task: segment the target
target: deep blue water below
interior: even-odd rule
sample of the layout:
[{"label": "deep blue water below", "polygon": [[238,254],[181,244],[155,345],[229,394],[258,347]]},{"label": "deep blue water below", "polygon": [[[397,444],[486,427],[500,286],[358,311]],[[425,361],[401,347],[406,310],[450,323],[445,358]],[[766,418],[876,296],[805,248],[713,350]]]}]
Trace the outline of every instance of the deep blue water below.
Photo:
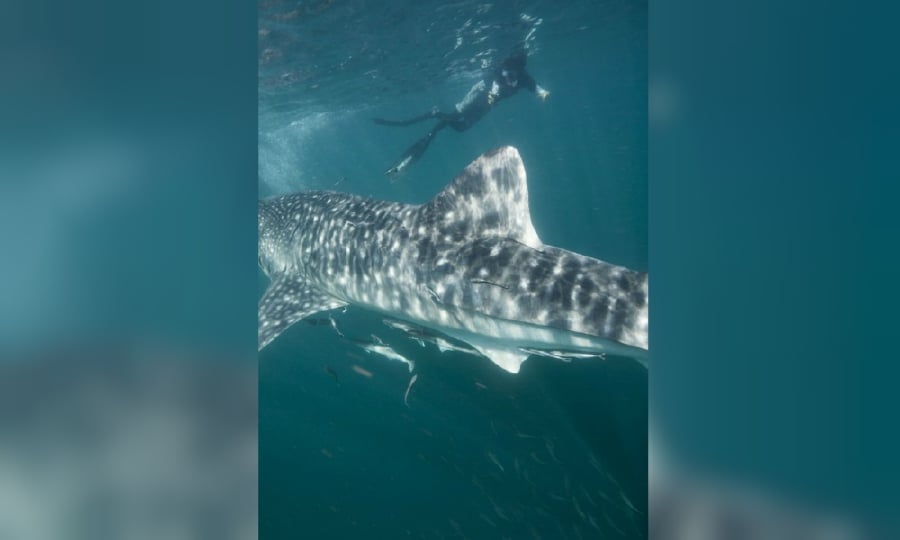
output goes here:
[{"label": "deep blue water below", "polygon": [[[503,144],[517,146],[527,169],[533,223],[543,242],[639,270],[647,270],[647,5],[643,2],[302,2],[261,1],[259,16],[259,197],[310,189],[330,189],[410,203],[426,202],[479,154]],[[417,381],[403,403],[410,375],[406,365],[368,354],[326,326],[298,323],[259,354],[259,524],[261,538],[646,538],[648,372],[633,360],[613,357],[565,363],[547,358],[530,357],[517,375],[508,374],[484,358],[422,346],[383,324],[379,315],[352,307],[336,316],[344,333],[362,339],[374,334],[416,362]],[[526,90],[504,101],[468,132],[441,131],[424,157],[394,183],[381,174],[429,126],[387,127],[372,124],[371,117],[408,117],[439,107],[449,111],[481,76],[483,66],[499,60],[524,39],[529,50],[528,71],[551,95],[544,103]],[[267,283],[260,273],[260,294]]]}]

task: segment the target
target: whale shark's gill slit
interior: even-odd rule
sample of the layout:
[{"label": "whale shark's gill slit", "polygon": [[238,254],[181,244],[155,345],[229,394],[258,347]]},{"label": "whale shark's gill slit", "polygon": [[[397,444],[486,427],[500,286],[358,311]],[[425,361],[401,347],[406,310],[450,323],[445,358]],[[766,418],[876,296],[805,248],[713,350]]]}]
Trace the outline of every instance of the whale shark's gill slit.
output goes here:
[{"label": "whale shark's gill slit", "polygon": [[501,289],[508,290],[511,288],[509,286],[505,286],[500,284],[485,280],[477,279],[470,279],[469,282],[473,284],[488,285],[501,288]]}]

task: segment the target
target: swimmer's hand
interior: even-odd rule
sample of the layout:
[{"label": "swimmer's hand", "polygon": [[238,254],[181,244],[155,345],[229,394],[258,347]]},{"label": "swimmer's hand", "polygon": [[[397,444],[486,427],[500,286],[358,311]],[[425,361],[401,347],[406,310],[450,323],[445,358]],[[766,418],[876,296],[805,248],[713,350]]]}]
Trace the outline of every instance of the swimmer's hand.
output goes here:
[{"label": "swimmer's hand", "polygon": [[536,91],[537,96],[543,101],[545,101],[550,94],[550,92],[545,89],[538,87]]}]

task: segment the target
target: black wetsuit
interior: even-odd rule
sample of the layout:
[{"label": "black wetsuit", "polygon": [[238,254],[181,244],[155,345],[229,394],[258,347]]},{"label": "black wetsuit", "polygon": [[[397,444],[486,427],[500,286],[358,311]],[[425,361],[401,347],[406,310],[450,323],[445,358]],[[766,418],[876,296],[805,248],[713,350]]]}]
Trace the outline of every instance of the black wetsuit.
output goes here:
[{"label": "black wetsuit", "polygon": [[406,150],[396,164],[386,170],[385,174],[399,173],[422,156],[433,138],[438,132],[448,126],[457,131],[464,131],[471,127],[487,114],[494,105],[524,88],[536,93],[539,87],[531,76],[525,71],[526,55],[520,52],[509,57],[485,79],[474,85],[462,102],[456,105],[456,110],[450,114],[435,110],[407,120],[395,121],[376,118],[374,123],[391,126],[405,126],[431,119],[437,119],[438,123],[424,136],[418,140]]}]

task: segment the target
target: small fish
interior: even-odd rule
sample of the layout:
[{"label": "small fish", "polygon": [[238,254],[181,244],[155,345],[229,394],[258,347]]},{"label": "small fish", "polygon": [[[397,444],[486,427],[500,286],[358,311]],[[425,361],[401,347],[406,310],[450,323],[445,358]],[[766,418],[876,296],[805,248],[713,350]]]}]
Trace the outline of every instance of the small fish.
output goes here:
[{"label": "small fish", "polygon": [[338,335],[343,338],[346,337],[341,331],[338,326],[337,322],[333,317],[329,316],[328,320],[329,320],[331,326]]},{"label": "small fish", "polygon": [[391,328],[404,332],[421,331],[420,327],[407,322],[402,320],[386,317],[381,320],[385,325]]},{"label": "small fish", "polygon": [[642,514],[631,502],[625,494],[624,491],[620,491],[619,494],[622,499],[629,508],[634,512],[638,514]]},{"label": "small fish", "polygon": [[408,408],[408,398],[412,387],[417,380],[418,374],[413,374],[411,378],[410,379],[408,386],[404,395],[404,403]]},{"label": "small fish", "polygon": [[584,497],[588,500],[591,505],[592,506],[596,507],[596,504],[590,496],[583,486],[578,486],[581,491]]},{"label": "small fish", "polygon": [[545,445],[548,451],[548,452],[551,456],[557,463],[561,463],[559,459],[556,456],[554,452],[554,446],[549,440],[545,440]]},{"label": "small fish", "polygon": [[409,338],[413,340],[421,347],[425,347],[427,342],[434,342],[435,337],[425,329],[416,325],[400,320],[388,317],[386,317],[381,320],[389,327],[401,331]]},{"label": "small fish", "polygon": [[575,535],[579,540],[583,540],[583,537],[581,533],[579,528],[573,523],[572,528],[575,533]]},{"label": "small fish", "polygon": [[568,539],[568,534],[563,530],[562,525],[560,521],[556,521],[555,523],[561,535],[558,538]]},{"label": "small fish", "polygon": [[531,456],[534,461],[541,465],[547,465],[548,463],[543,461],[538,458],[536,454],[532,451],[529,455]]},{"label": "small fish", "polygon": [[624,532],[618,527],[617,527],[608,515],[604,512],[603,511],[603,516],[608,524],[616,531],[618,532],[620,536],[624,537],[626,536]]},{"label": "small fish", "polygon": [[520,438],[526,438],[533,439],[538,438],[537,436],[529,435],[521,432],[515,424],[513,424],[513,428],[514,428],[516,432],[516,436]]},{"label": "small fish", "polygon": [[323,368],[324,372],[332,376],[338,385],[340,385],[340,381],[338,375],[330,366],[326,365]]},{"label": "small fish", "polygon": [[482,513],[479,513],[479,516],[486,522],[493,527],[497,527],[496,522],[495,524],[492,520]]},{"label": "small fish", "polygon": [[367,343],[360,346],[367,352],[380,355],[392,360],[396,360],[407,364],[410,374],[414,369],[414,362],[402,355],[373,335],[372,337],[377,339],[377,343]]},{"label": "small fish", "polygon": [[475,381],[475,386],[480,389],[485,390],[483,389],[487,389],[487,386],[482,383],[478,381]]},{"label": "small fish", "polygon": [[598,494],[608,503],[611,505],[616,506],[616,502],[614,501],[607,495],[602,491],[598,489]]},{"label": "small fish", "polygon": [[373,377],[373,373],[358,365],[354,364],[352,367],[353,371],[362,376],[367,378],[371,378]]},{"label": "small fish", "polygon": [[475,475],[473,475],[472,478],[472,483],[482,491],[484,491],[484,487]]},{"label": "small fish", "polygon": [[465,537],[460,526],[455,520],[448,518],[448,520],[451,525],[460,537],[461,536],[465,539]]},{"label": "small fish", "polygon": [[333,458],[333,454],[328,450],[324,448],[323,447],[320,451],[322,455],[330,459]]},{"label": "small fish", "polygon": [[486,495],[486,496],[491,503],[493,507],[495,512],[498,516],[506,521],[510,521],[509,519],[496,503],[490,496]]},{"label": "small fish", "polygon": [[525,469],[522,474],[523,477],[526,481],[528,483],[533,487],[536,487],[536,484],[531,480],[527,469]]},{"label": "small fish", "polygon": [[487,454],[489,458],[501,471],[505,473],[505,470],[498,460],[496,456],[490,451],[488,451]]},{"label": "small fish", "polygon": [[581,518],[584,521],[586,521],[586,516],[582,510],[579,505],[576,497],[572,495],[572,499],[573,505],[577,513]]},{"label": "small fish", "polygon": [[605,353],[600,352],[594,353],[575,351],[559,350],[552,350],[529,348],[520,348],[520,350],[527,353],[557,359],[565,362],[569,362],[574,359],[583,359],[594,358],[605,359],[606,357]]},{"label": "small fish", "polygon": [[468,348],[456,345],[438,336],[434,336],[431,340],[438,348],[441,353],[450,351],[476,355],[481,355],[474,349]]},{"label": "small fish", "polygon": [[534,355],[552,358],[558,360],[565,362],[570,362],[572,359],[555,354],[550,351],[546,351],[525,347],[519,347],[520,351],[530,355]]}]

